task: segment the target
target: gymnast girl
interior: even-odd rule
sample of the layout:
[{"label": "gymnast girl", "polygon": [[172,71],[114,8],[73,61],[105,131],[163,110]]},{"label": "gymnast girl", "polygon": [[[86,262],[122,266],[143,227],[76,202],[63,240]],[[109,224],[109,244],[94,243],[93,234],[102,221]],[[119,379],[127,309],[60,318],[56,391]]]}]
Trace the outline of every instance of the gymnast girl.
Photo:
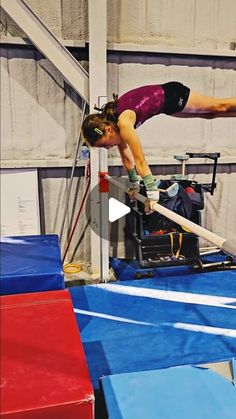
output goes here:
[{"label": "gymnast girl", "polygon": [[195,117],[210,119],[218,117],[236,117],[236,97],[222,99],[210,97],[192,91],[181,83],[173,81],[163,84],[149,85],[136,88],[127,92],[121,96],[113,95],[113,101],[107,103],[101,109],[94,107],[99,113],[87,115],[82,125],[83,136],[87,144],[92,147],[102,147],[108,149],[117,145],[121,157],[124,168],[128,174],[129,182],[130,196],[139,189],[139,180],[138,175],[140,175],[145,185],[148,199],[153,201],[158,201],[159,197],[158,185],[154,179],[146,160],[140,140],[135,130],[137,128],[151,117],[161,114],[184,118]]}]

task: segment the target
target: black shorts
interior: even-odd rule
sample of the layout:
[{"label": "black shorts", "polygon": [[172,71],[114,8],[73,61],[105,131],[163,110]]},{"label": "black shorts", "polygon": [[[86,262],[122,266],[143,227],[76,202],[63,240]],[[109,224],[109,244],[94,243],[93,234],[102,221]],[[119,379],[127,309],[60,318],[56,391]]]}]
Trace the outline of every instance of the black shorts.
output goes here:
[{"label": "black shorts", "polygon": [[165,94],[165,99],[164,106],[162,112],[163,113],[169,115],[179,112],[181,112],[184,108],[188,100],[190,92],[190,89],[182,84],[182,83],[177,82],[173,81],[160,85],[163,87]]}]

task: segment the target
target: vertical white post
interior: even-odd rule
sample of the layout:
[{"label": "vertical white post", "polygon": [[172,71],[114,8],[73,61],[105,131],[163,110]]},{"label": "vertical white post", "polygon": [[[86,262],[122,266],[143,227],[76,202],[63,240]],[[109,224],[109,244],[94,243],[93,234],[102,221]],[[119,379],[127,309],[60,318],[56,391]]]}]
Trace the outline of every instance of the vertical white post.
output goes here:
[{"label": "vertical white post", "polygon": [[[88,15],[89,19],[89,72],[91,113],[95,112],[93,108],[95,104],[102,106],[101,100],[107,97],[106,89],[107,90],[106,70],[107,64],[106,53],[106,28],[107,24],[106,5],[106,0],[88,0],[89,11]],[[108,246],[104,244],[102,226],[101,219],[104,218],[101,207],[106,204],[100,201],[106,198],[99,193],[99,188],[97,188],[97,195],[93,193],[91,204],[91,264],[93,272],[99,272],[103,280],[108,275],[101,266],[106,257],[108,262]],[[99,180],[99,171],[107,171],[107,153],[105,157],[103,151],[96,149],[91,149],[91,189],[95,190]],[[94,231],[93,225],[99,227],[95,229],[101,232],[100,238]]]},{"label": "vertical white post", "polygon": [[[100,193],[100,198],[101,208],[100,212],[101,226],[101,279],[105,282],[109,280],[109,201],[108,203],[109,198],[108,194],[109,184],[109,180],[104,180],[107,184],[108,188],[107,190]],[[100,172],[107,172],[108,166],[107,162],[108,158],[108,153],[105,149],[100,151]]]}]

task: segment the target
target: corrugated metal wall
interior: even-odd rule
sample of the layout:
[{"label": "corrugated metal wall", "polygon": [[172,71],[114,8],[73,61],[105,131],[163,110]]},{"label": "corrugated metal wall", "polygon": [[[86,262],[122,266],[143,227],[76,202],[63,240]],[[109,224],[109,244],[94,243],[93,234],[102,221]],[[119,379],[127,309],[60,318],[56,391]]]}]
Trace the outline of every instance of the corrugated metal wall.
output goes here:
[{"label": "corrugated metal wall", "polygon": [[[27,46],[19,47],[7,45],[1,49],[2,107],[2,159],[19,160],[50,159],[55,162],[59,159],[72,157],[81,117],[81,100],[64,82],[51,63],[33,48]],[[236,4],[234,0],[132,0],[108,0],[108,41],[118,43],[152,45],[163,47],[199,48],[216,52],[223,49],[230,51],[230,44],[236,41]],[[140,53],[109,51],[108,56],[108,97],[114,92],[121,94],[125,91],[139,85],[177,80],[200,92],[221,97],[236,96],[236,57],[203,56],[168,54]],[[186,151],[219,151],[232,162],[236,162],[236,147],[235,142],[236,120],[231,118],[215,120],[182,120],[161,115],[155,118],[138,129],[147,155],[155,157],[157,162],[162,157],[171,157]],[[88,41],[88,23],[87,0],[27,0],[27,2],[57,36],[66,40]],[[217,192],[217,198],[210,198],[205,214],[206,225],[210,228],[220,229],[219,234],[226,236],[236,235],[235,197],[232,193],[236,181],[235,174],[218,175],[221,187]],[[40,169],[43,202],[44,206],[44,224],[46,233],[59,232],[62,216],[62,208],[68,170],[58,169]],[[9,17],[3,12],[1,16],[1,33],[6,36],[25,36]],[[79,258],[89,258],[89,248],[88,243],[80,247]],[[80,50],[74,52],[82,64],[87,66],[85,53]],[[79,186],[78,195],[78,203],[83,192]],[[78,237],[83,229],[83,222],[79,225]]]}]

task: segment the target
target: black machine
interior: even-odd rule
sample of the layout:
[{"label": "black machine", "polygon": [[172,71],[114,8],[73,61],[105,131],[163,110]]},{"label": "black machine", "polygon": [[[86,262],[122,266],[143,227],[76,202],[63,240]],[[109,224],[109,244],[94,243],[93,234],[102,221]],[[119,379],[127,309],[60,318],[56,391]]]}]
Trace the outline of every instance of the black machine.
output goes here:
[{"label": "black machine", "polygon": [[[201,270],[205,267],[200,258],[199,237],[160,214],[156,212],[147,215],[144,210],[144,205],[139,201],[134,204],[131,214],[127,218],[127,228],[133,239],[136,258],[141,268],[151,268],[169,266],[188,265],[192,265]],[[160,192],[160,198],[159,203],[174,211],[197,224],[201,226],[201,212],[204,208],[204,192],[210,192],[212,196],[216,185],[215,181],[217,162],[220,153],[187,153],[188,158],[209,158],[214,160],[213,173],[211,184],[200,184],[196,182],[180,176],[170,180],[163,180],[159,186],[162,189],[166,189],[174,182],[179,182],[179,191],[176,197],[171,198],[167,197],[165,193]],[[140,182],[140,193],[146,195],[144,183]],[[232,264],[232,260],[228,260],[223,266],[220,262],[221,267]]]}]

